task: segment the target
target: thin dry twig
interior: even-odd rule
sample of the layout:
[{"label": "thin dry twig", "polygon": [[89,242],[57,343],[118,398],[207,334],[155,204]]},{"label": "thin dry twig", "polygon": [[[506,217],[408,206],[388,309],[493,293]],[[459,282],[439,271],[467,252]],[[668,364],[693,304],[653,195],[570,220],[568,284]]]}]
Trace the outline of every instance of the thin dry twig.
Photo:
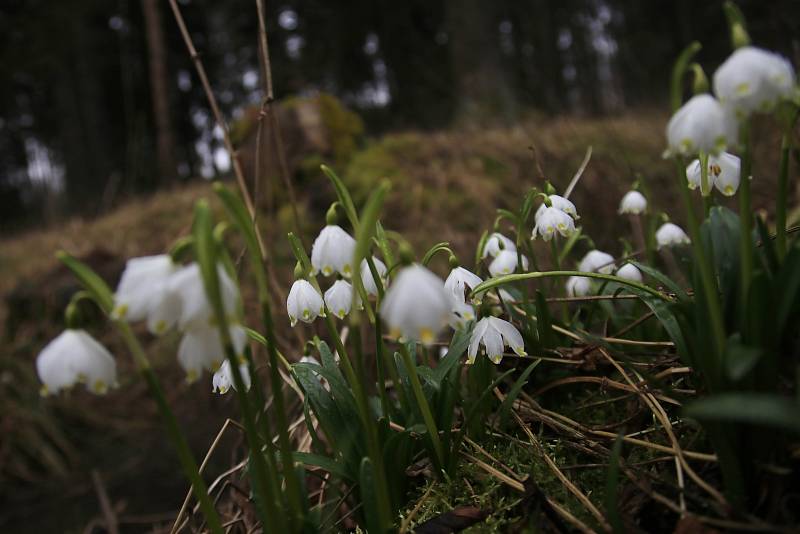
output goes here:
[{"label": "thin dry twig", "polygon": [[117,534],[119,533],[117,516],[116,515],[111,504],[106,488],[98,471],[93,469],[91,472],[92,481],[97,494],[106,529],[111,534]]}]

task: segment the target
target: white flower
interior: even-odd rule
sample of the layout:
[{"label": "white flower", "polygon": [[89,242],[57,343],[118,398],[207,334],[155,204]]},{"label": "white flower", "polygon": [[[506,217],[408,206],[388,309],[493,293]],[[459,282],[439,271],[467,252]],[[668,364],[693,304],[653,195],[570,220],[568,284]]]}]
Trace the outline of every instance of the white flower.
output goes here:
[{"label": "white flower", "polygon": [[287,298],[287,310],[290,320],[291,326],[295,326],[298,320],[308,323],[312,322],[319,316],[324,316],[324,304],[322,296],[319,293],[307,280],[299,279],[294,282]]},{"label": "white flower", "polygon": [[353,271],[352,264],[356,243],[353,237],[337,225],[327,225],[320,233],[314,242],[312,247],[311,262],[315,273],[320,272],[325,276],[329,276],[338,271],[342,276],[350,277]]},{"label": "white flower", "polygon": [[657,230],[655,235],[658,249],[675,245],[686,244],[690,244],[690,239],[682,228],[672,223],[668,222],[665,223]]},{"label": "white flower", "polygon": [[170,256],[165,254],[151,256],[139,257],[128,260],[114,295],[114,307],[110,317],[114,319],[133,321],[139,321],[145,318],[151,302],[160,294],[164,292],[168,278],[177,269]]},{"label": "white flower", "polygon": [[699,159],[696,159],[687,165],[686,170],[686,175],[689,189],[694,190],[701,185],[702,171]]},{"label": "white flower", "polygon": [[504,346],[509,346],[518,356],[525,356],[524,343],[521,334],[510,322],[492,316],[481,319],[475,326],[472,333],[468,350],[468,364],[474,363],[481,343],[484,347],[487,356],[494,364],[499,364],[502,359],[504,351]]},{"label": "white flower", "polygon": [[578,270],[582,272],[598,272],[604,274],[611,274],[615,268],[613,255],[597,250],[590,250],[579,263]]},{"label": "white flower", "polygon": [[566,291],[568,296],[581,297],[586,296],[591,293],[591,278],[580,276],[572,276],[567,279],[566,286]]},{"label": "white flower", "polygon": [[[740,173],[741,165],[740,158],[732,154],[726,152],[722,152],[717,156],[709,156],[708,161],[709,168],[708,173],[709,187],[712,185],[718,189],[721,193],[727,196],[731,196],[735,194],[738,189],[740,182]],[[686,171],[688,186],[692,190],[701,185],[702,178],[700,160],[696,159],[687,166]]]},{"label": "white flower", "polygon": [[730,107],[741,115],[747,115],[754,111],[768,111],[781,99],[790,97],[795,85],[795,72],[790,62],[785,58],[769,51],[750,46],[746,46],[736,49],[713,75],[713,89],[723,105]]},{"label": "white flower", "polygon": [[[235,383],[230,364],[226,358],[212,377],[212,391],[220,394],[224,394],[228,392],[230,388],[236,389]],[[251,386],[251,379],[247,362],[243,361],[239,366],[239,370],[246,389],[249,390]]]},{"label": "white flower", "polygon": [[447,323],[452,307],[453,299],[445,288],[442,280],[426,268],[417,263],[402,269],[388,289],[381,305],[381,314],[388,326],[393,337],[401,336],[408,340],[418,340],[426,344],[432,343],[443,325]]},{"label": "white flower", "polygon": [[312,355],[303,355],[299,361],[299,363],[306,363],[316,365],[321,365],[319,361]]},{"label": "white flower", "polygon": [[[549,199],[553,208],[555,208],[567,214],[577,221],[580,218],[577,213],[575,205],[570,201],[568,199],[558,195],[552,194],[554,195],[549,195]],[[545,203],[542,203],[534,214],[534,221],[537,222],[547,207]]]},{"label": "white flower", "polygon": [[527,257],[523,255],[518,255],[517,251],[503,250],[494,259],[489,266],[489,271],[492,277],[494,277],[514,273],[521,260],[523,271],[527,271],[529,265]]},{"label": "white flower", "polygon": [[575,225],[572,217],[565,212],[555,207],[551,206],[544,209],[539,216],[535,224],[532,237],[534,238],[538,235],[542,237],[545,241],[549,241],[554,235],[557,232],[565,238],[575,232]]},{"label": "white flower", "polygon": [[641,273],[639,269],[634,265],[630,263],[626,263],[616,271],[616,276],[624,279],[638,282],[642,282],[643,278]]},{"label": "white flower", "polygon": [[70,388],[79,382],[84,383],[89,391],[98,394],[104,394],[109,388],[117,386],[116,363],[109,351],[83,329],[67,329],[45,346],[39,354],[36,361],[37,374],[43,385],[41,391],[42,395],[55,394],[61,390]]},{"label": "white flower", "polygon": [[[180,342],[177,355],[179,363],[187,375],[186,380],[190,383],[196,380],[204,370],[215,372],[226,358],[218,327],[198,327],[187,330],[184,334]],[[247,340],[247,333],[241,325],[231,324],[229,328],[231,340],[236,356],[243,359],[243,353]]]},{"label": "white flower", "polygon": [[459,330],[464,328],[467,324],[467,323],[475,318],[475,312],[473,306],[462,301],[453,299],[451,312],[448,323],[453,330]]},{"label": "white flower", "polygon": [[169,289],[169,283],[163,289],[151,302],[147,312],[147,325],[150,332],[156,335],[164,334],[170,328],[175,325],[181,315],[182,303],[180,295],[175,291]]},{"label": "white flower", "polygon": [[[367,261],[363,259],[360,266],[360,274],[364,288],[368,295],[378,296],[378,288]],[[372,258],[376,271],[384,286],[386,283],[386,279],[387,267],[381,260],[374,256]]]},{"label": "white flower", "polygon": [[647,201],[643,194],[635,190],[633,190],[626,193],[621,200],[618,213],[623,214],[629,214],[638,215],[646,211],[647,205]]},{"label": "white flower", "polygon": [[327,308],[335,316],[342,319],[350,312],[353,298],[353,290],[352,286],[349,282],[342,280],[338,280],[324,293],[324,301]]},{"label": "white flower", "polygon": [[[167,284],[167,290],[175,293],[180,300],[180,312],[177,322],[180,329],[184,330],[192,328],[206,328],[214,322],[214,311],[207,297],[199,264],[193,263],[180,269],[171,276]],[[223,266],[218,264],[217,270],[222,301],[225,312],[228,317],[234,317],[239,303],[239,291],[236,284],[227,273]],[[161,303],[173,309],[178,306],[173,302]]]},{"label": "white flower", "polygon": [[499,233],[495,232],[490,235],[486,241],[481,256],[482,259],[488,256],[496,257],[501,251],[505,250],[516,251],[516,247],[513,241]]},{"label": "white flower", "polygon": [[452,269],[444,283],[445,288],[460,302],[465,302],[465,294],[467,289],[472,290],[483,281],[481,278],[465,268],[459,266]]},{"label": "white flower", "polygon": [[718,101],[708,94],[701,94],[693,97],[682,106],[671,118],[667,127],[667,135],[669,152],[685,155],[692,155],[701,152],[715,154],[736,142],[736,135],[735,122],[730,114],[726,112]]}]

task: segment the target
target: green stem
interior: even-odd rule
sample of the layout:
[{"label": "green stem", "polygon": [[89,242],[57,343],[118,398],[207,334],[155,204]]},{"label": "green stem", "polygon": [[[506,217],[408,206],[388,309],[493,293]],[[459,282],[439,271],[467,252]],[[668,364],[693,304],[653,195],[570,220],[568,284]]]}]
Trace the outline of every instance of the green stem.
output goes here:
[{"label": "green stem", "polygon": [[610,281],[634,288],[666,301],[672,300],[669,296],[644,284],[612,275],[575,271],[559,270],[561,271],[551,271],[533,272],[505,275],[485,281],[474,288],[472,293],[475,295],[485,292],[495,287],[515,282],[520,281],[551,277],[559,277],[580,276]]},{"label": "green stem", "polygon": [[383,456],[378,441],[377,429],[371,416],[367,397],[361,383],[358,378],[330,313],[327,313],[325,319],[326,325],[333,339],[348,381],[354,393],[356,404],[366,435],[368,453],[373,465],[377,487],[372,489],[377,490],[378,517],[385,530],[389,530],[393,524],[393,516],[390,501]]},{"label": "green stem", "polygon": [[688,188],[684,164],[677,158],[676,163],[679,189],[682,193],[686,211],[686,215],[696,267],[700,270],[701,281],[703,285],[706,304],[716,349],[716,361],[719,362],[724,350],[726,338],[723,319],[715,276],[704,249],[701,236],[700,227],[692,206],[691,192]]},{"label": "green stem", "polygon": [[709,166],[708,164],[709,158],[708,154],[701,152],[699,155],[699,159],[701,170],[701,182],[700,186],[704,212],[704,217],[708,217],[712,206],[711,196],[712,192],[712,185],[709,180]]},{"label": "green stem", "polygon": [[429,405],[425,396],[416,370],[416,366],[412,360],[410,353],[406,344],[402,343],[400,351],[411,381],[412,388],[433,446],[438,466],[443,469],[446,465],[444,461],[443,449],[435,422]]},{"label": "green stem", "polygon": [[208,493],[207,487],[201,476],[196,462],[193,455],[173,413],[169,407],[159,382],[138,340],[127,323],[123,321],[117,321],[115,324],[132,354],[139,370],[148,385],[151,393],[155,399],[166,428],[169,437],[175,447],[184,472],[191,484],[193,491],[210,531],[216,534],[222,534],[223,530],[219,516]]},{"label": "green stem", "polygon": [[740,305],[741,314],[743,322],[748,299],[749,287],[752,276],[753,265],[752,220],[750,182],[752,159],[750,141],[750,126],[749,121],[743,121],[740,127],[740,141],[743,148],[739,197],[740,235],[740,273],[741,277],[740,288]]},{"label": "green stem", "polygon": [[[552,254],[555,270],[556,271],[561,271],[561,265],[559,252],[557,243],[556,241],[557,239],[554,235],[550,242],[551,254]],[[563,324],[568,325],[569,323],[569,313],[568,308],[566,302],[561,302],[560,306]]]},{"label": "green stem", "polygon": [[786,233],[787,207],[787,202],[789,193],[788,188],[789,160],[790,145],[788,133],[785,132],[782,137],[780,166],[778,178],[778,192],[776,200],[776,247],[780,260],[785,256],[787,244]]}]

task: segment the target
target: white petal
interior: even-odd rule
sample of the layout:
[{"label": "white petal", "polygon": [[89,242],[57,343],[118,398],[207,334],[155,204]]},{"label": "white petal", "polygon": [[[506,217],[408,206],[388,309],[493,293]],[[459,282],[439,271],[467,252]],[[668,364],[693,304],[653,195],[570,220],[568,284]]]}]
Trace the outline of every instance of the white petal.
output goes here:
[{"label": "white petal", "polygon": [[[378,296],[378,288],[369,266],[369,265],[365,258],[361,263],[360,272],[363,285],[368,295]],[[376,271],[384,286],[386,285],[386,279],[387,267],[381,260],[374,256],[372,258]]]},{"label": "white petal", "polygon": [[492,316],[490,319],[492,327],[501,334],[504,344],[508,346],[517,354],[521,356],[525,356],[524,343],[521,333],[509,322]]},{"label": "white petal", "polygon": [[327,309],[337,317],[342,319],[350,312],[353,299],[353,289],[350,283],[343,280],[338,280],[325,292],[324,299]]},{"label": "white petal", "polygon": [[327,277],[338,271],[343,276],[350,277],[353,271],[352,264],[356,243],[354,239],[338,225],[327,225],[320,233],[313,244],[311,258],[312,265],[316,272],[320,272]]},{"label": "white petal", "polygon": [[647,207],[647,202],[645,197],[638,191],[633,190],[626,193],[621,200],[618,212],[621,214],[632,214],[637,215],[643,213]]},{"label": "white petal", "polygon": [[428,344],[434,341],[436,335],[447,322],[451,310],[452,298],[445,289],[443,281],[428,269],[418,264],[415,264],[402,269],[388,289],[381,305],[381,314],[389,327],[391,336],[402,335],[405,339],[421,341]]},{"label": "white petal", "polygon": [[638,282],[642,282],[643,278],[641,273],[638,268],[634,265],[630,263],[627,263],[617,270],[616,276],[629,280]]},{"label": "white petal", "polygon": [[516,251],[516,246],[514,242],[500,233],[495,232],[490,235],[486,241],[481,256],[482,259],[488,256],[496,257],[502,250]]},{"label": "white petal", "polygon": [[162,292],[168,278],[177,268],[168,254],[133,258],[127,262],[114,296],[114,308],[111,316],[116,319],[124,319],[130,321],[138,321],[144,319],[151,302]]}]

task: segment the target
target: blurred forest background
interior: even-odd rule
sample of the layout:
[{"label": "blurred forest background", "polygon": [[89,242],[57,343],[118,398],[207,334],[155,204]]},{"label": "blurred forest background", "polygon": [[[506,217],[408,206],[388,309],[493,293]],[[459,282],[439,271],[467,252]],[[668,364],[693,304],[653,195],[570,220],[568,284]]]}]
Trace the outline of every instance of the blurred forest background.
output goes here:
[{"label": "blurred forest background", "polygon": [[[400,129],[442,129],[454,124],[510,124],[529,114],[598,116],[651,106],[665,109],[668,73],[675,56],[691,39],[704,42],[700,58],[710,69],[730,51],[720,1],[664,0],[592,0],[524,1],[436,0],[378,1],[283,0],[267,3],[267,22],[275,92],[279,98],[327,93],[361,115],[369,135]],[[226,174],[231,166],[167,2],[156,0],[4,0],[0,5],[0,228],[5,232],[48,224],[69,214],[94,215],[110,209],[123,198],[188,181]],[[226,117],[247,134],[246,120],[255,116],[261,96],[255,5],[250,1],[181,0],[181,8]],[[800,1],[740,1],[755,42],[794,59],[800,54]]]}]

